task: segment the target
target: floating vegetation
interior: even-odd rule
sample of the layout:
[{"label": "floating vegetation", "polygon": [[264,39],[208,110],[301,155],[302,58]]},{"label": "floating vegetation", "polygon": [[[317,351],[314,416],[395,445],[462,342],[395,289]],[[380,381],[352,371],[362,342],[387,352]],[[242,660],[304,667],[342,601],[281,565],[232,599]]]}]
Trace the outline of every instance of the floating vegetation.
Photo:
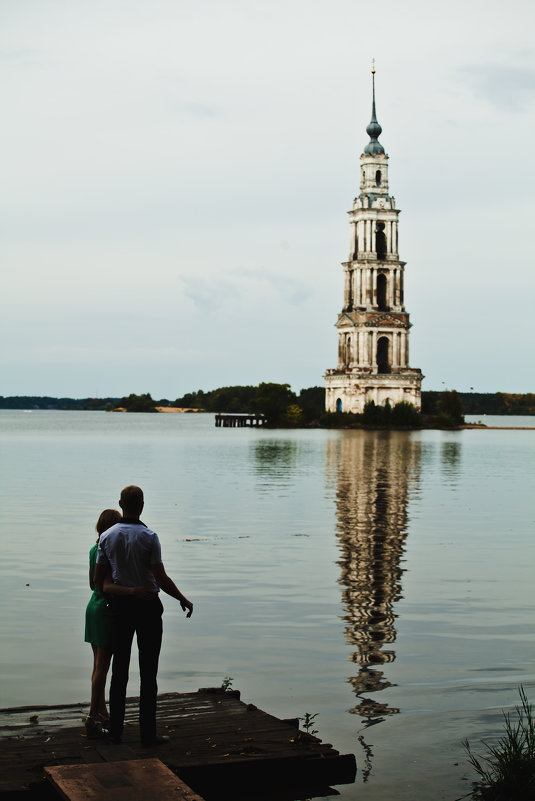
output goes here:
[{"label": "floating vegetation", "polygon": [[505,734],[493,745],[483,742],[486,749],[485,753],[481,755],[473,752],[467,739],[463,744],[470,763],[480,777],[469,797],[481,801],[532,801],[535,797],[535,722],[533,718],[533,708],[528,700],[522,684],[519,689],[521,704],[515,707],[516,720],[512,720],[510,713],[503,713],[505,725]]}]

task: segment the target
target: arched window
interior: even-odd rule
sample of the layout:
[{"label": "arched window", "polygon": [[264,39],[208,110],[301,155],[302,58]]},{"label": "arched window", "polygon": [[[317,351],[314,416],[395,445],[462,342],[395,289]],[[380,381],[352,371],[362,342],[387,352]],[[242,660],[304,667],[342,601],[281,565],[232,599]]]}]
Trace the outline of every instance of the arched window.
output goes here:
[{"label": "arched window", "polygon": [[338,412],[342,412],[342,401],[339,397],[336,402],[336,411]]},{"label": "arched window", "polygon": [[381,184],[381,178],[382,178],[381,174],[381,170],[377,170],[376,173],[375,179],[376,183],[376,186],[380,186]]},{"label": "arched window", "polygon": [[387,279],[385,274],[382,273],[377,276],[377,301],[378,309],[382,311],[388,310],[387,301]]},{"label": "arched window", "polygon": [[387,248],[386,237],[384,232],[385,224],[382,222],[378,222],[376,225],[376,254],[378,260],[386,260]]},{"label": "arched window", "polygon": [[390,373],[389,352],[389,341],[387,337],[383,336],[378,339],[377,344],[377,363],[378,373]]}]

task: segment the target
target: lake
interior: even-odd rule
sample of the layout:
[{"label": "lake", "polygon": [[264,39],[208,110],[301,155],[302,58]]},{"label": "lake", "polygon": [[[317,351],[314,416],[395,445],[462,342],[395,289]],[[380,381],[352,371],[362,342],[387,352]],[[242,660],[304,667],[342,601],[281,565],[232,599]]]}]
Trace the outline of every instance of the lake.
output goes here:
[{"label": "lake", "polygon": [[[343,801],[451,801],[468,792],[473,778],[461,744],[502,733],[502,712],[517,705],[520,683],[533,701],[535,684],[533,491],[535,430],[414,431],[410,432],[234,429],[215,428],[213,415],[149,415],[45,411],[0,411],[3,576],[0,591],[2,707],[76,702],[89,698],[91,650],[83,641],[84,611],[89,596],[87,560],[99,511],[116,506],[121,488],[133,482],[145,489],[144,521],[159,533],[166,570],[195,605],[193,618],[186,620],[177,602],[164,595],[164,638],[159,675],[159,691],[191,691],[203,686],[219,686],[227,676],[246,700],[279,717],[314,715],[319,736],[339,750],[356,754],[358,769],[356,785],[338,787]],[[489,425],[534,425],[535,418],[481,418]],[[138,678],[133,658],[128,694],[136,695]]]}]

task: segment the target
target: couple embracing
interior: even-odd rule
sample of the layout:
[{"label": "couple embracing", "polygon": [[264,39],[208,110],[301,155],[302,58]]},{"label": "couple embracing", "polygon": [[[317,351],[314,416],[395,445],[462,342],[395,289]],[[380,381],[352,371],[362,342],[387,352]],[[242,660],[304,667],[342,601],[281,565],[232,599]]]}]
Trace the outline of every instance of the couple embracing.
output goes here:
[{"label": "couple embracing", "polygon": [[[140,687],[139,721],[141,742],[145,745],[165,743],[169,738],[156,732],[157,670],[162,637],[162,617],[163,607],[158,596],[160,589],[177,600],[190,618],[194,606],[180,591],[164,569],[158,536],[139,519],[144,505],[143,491],[138,487],[131,485],[122,490],[119,502],[123,515],[115,510],[106,510],[100,515],[97,527],[99,538],[90,553],[90,584],[93,594],[87,607],[85,640],[92,645],[94,657],[90,711],[86,723],[87,736],[100,736],[104,734],[113,742],[120,743],[124,724],[126,692],[132,642],[135,632],[139,651]],[[105,702],[105,682],[112,654],[113,658],[109,698],[110,714],[108,719]]]}]

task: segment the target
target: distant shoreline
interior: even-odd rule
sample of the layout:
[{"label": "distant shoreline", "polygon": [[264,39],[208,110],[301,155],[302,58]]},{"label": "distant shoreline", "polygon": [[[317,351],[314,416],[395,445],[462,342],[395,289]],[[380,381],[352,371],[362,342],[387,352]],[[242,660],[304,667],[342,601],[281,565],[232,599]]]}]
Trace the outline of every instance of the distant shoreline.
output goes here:
[{"label": "distant shoreline", "polygon": [[[464,424],[458,427],[461,429],[474,429],[497,430],[535,430],[535,426],[488,426],[484,424],[477,424]],[[504,417],[513,416],[511,415],[499,415]],[[522,414],[517,416],[523,416]]]}]

